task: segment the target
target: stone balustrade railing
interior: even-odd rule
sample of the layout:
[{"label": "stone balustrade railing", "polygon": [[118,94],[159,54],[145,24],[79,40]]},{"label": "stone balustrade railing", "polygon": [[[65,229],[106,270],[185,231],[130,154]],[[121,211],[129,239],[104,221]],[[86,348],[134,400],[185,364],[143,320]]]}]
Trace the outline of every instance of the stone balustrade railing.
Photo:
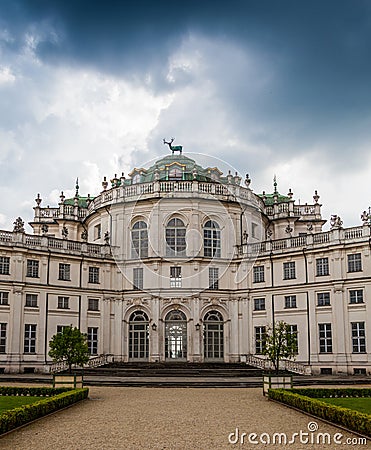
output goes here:
[{"label": "stone balustrade railing", "polygon": [[52,208],[48,207],[44,208],[38,207],[34,208],[35,212],[34,221],[37,222],[50,222],[50,220],[55,219],[81,220],[87,216],[88,212],[87,208],[76,207],[69,205],[63,205],[58,208]]},{"label": "stone balustrade railing", "polygon": [[135,201],[139,199],[163,196],[176,193],[180,195],[195,196],[199,196],[205,198],[217,198],[221,200],[233,200],[245,205],[247,203],[257,208],[271,218],[288,217],[310,217],[314,219],[321,219],[321,206],[317,203],[313,205],[295,205],[293,201],[281,203],[276,203],[270,206],[266,206],[263,200],[258,196],[253,193],[251,189],[239,185],[202,182],[197,180],[189,181],[178,181],[170,180],[168,181],[155,181],[147,183],[142,183],[126,186],[117,186],[102,192],[90,202],[88,208],[83,208],[79,206],[61,204],[58,208],[42,208],[39,206],[35,207],[34,222],[46,222],[56,218],[74,220],[81,220],[98,208],[102,206],[108,206],[115,203],[130,201]]},{"label": "stone balustrade railing", "polygon": [[214,197],[222,199],[234,199],[243,203],[249,202],[256,207],[263,211],[264,209],[264,202],[249,189],[242,186],[231,184],[223,185],[225,184],[201,182],[197,180],[189,181],[176,181],[170,180],[168,181],[155,181],[148,183],[141,183],[128,186],[122,186],[114,187],[106,191],[104,191],[91,202],[88,209],[90,213],[103,205],[107,205],[119,202],[138,200],[140,198],[150,198],[154,196],[166,196],[172,193],[186,194],[188,196],[200,196],[206,198]]},{"label": "stone balustrade railing", "polygon": [[56,251],[71,252],[88,254],[90,256],[100,257],[104,256],[106,257],[110,255],[110,245],[102,245],[89,243],[81,241],[75,241],[46,236],[35,235],[31,235],[23,233],[11,232],[0,230],[0,245],[15,246],[38,248],[44,248]]},{"label": "stone balustrade railing", "polygon": [[254,255],[275,252],[283,252],[290,249],[299,248],[305,248],[325,244],[329,245],[349,241],[357,241],[371,238],[370,226],[366,225],[344,229],[337,229],[315,234],[308,234],[304,236],[297,236],[274,240],[238,245],[238,255]]},{"label": "stone balustrade railing", "polygon": [[[370,228],[367,224],[362,226],[343,229],[335,229],[325,232],[300,236],[289,237],[284,239],[273,240],[237,245],[237,256],[248,256],[269,253],[279,253],[292,249],[309,248],[325,244],[329,245],[349,241],[356,242],[371,238]],[[52,237],[5,231],[0,229],[0,245],[21,246],[37,248],[38,247],[57,251],[83,253],[98,257],[111,255],[111,249],[109,245],[102,245],[89,243],[82,241],[74,241]]]},{"label": "stone balustrade railing", "polygon": [[[280,360],[280,370],[285,370],[294,373],[304,375],[311,375],[311,367],[302,363],[286,359]],[[257,356],[255,355],[249,354],[244,356],[244,361],[247,363],[245,364],[265,370],[269,371],[274,369],[271,361],[266,358]]]},{"label": "stone balustrade railing", "polygon": [[[91,368],[102,366],[112,361],[112,356],[103,354],[101,355],[91,357],[87,363],[83,366],[74,366],[75,370],[77,367],[78,369]],[[65,371],[68,369],[68,365],[66,361],[60,361],[62,362],[51,363],[46,366],[46,372],[53,374],[53,373],[57,373]]]}]

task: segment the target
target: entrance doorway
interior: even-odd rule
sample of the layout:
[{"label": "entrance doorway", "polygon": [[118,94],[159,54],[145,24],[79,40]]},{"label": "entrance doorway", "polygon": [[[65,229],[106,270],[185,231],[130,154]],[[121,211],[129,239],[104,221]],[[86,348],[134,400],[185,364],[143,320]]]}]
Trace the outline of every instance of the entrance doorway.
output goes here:
[{"label": "entrance doorway", "polygon": [[204,356],[205,360],[210,361],[222,361],[224,358],[224,328],[223,317],[221,313],[217,311],[209,311],[204,318]]},{"label": "entrance doorway", "polygon": [[141,311],[136,311],[131,314],[129,321],[129,360],[142,361],[147,361],[149,357],[149,321],[148,317],[145,312]]},{"label": "entrance doorway", "polygon": [[185,314],[181,311],[174,310],[168,313],[165,318],[165,356],[166,360],[177,361],[185,361],[187,357],[187,322]]}]

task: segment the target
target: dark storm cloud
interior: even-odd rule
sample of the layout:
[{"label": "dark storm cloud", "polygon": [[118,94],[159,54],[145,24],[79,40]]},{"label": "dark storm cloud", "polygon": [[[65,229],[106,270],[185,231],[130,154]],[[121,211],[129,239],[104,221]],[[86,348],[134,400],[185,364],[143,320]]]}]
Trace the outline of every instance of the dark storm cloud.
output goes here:
[{"label": "dark storm cloud", "polygon": [[[245,64],[220,58],[217,52],[208,56],[210,72],[206,75],[214,80],[218,98],[235,129],[240,131],[242,140],[248,122],[250,143],[263,144],[276,150],[277,156],[301,150],[297,142],[308,148],[315,147],[320,143],[327,145],[327,157],[333,160],[335,154],[343,154],[349,163],[358,164],[352,153],[352,148],[359,147],[357,152],[360,157],[370,136],[371,74],[371,3],[365,0],[265,1],[242,0],[220,1],[114,1],[17,0],[1,2],[3,26],[19,37],[31,27],[41,34],[35,53],[44,61],[55,64],[85,65],[118,76],[131,76],[143,81],[150,74],[150,86],[156,91],[177,89],[180,85],[167,79],[169,57],[190,33],[219,41],[227,41],[258,58],[261,64],[255,75],[257,80],[266,77],[269,81],[263,86],[251,86],[251,77]],[[198,82],[193,77],[185,75],[179,83],[184,84]],[[7,43],[15,49],[21,39]],[[337,158],[339,165],[345,161]]]},{"label": "dark storm cloud", "polygon": [[267,69],[272,75],[272,82],[265,92],[256,91],[256,98],[249,89],[243,90],[243,74],[233,67],[220,67],[225,82],[221,93],[238,123],[245,120],[242,112],[246,104],[253,104],[256,117],[276,121],[278,128],[282,117],[306,116],[305,125],[296,124],[300,133],[312,130],[311,121],[315,123],[318,130],[350,120],[355,113],[364,116],[368,114],[371,97],[369,82],[371,78],[371,38],[370,3],[366,1],[260,1],[235,0],[229,1],[138,1],[134,2],[120,1],[96,2],[80,0],[70,2],[62,0],[2,1],[3,21],[12,29],[22,32],[31,24],[38,29],[55,29],[58,37],[49,32],[37,46],[37,54],[44,60],[55,63],[85,64],[118,75],[151,76],[154,89],[175,88],[165,78],[168,57],[188,33],[195,32],[210,37],[225,38],[244,48],[252,49],[265,59]]}]

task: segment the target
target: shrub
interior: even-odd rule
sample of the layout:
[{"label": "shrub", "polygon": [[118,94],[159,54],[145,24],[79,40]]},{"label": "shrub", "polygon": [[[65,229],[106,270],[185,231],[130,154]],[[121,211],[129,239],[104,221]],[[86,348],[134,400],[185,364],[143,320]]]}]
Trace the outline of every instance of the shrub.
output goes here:
[{"label": "shrub", "polygon": [[331,405],[321,401],[320,398],[343,397],[371,397],[371,389],[357,389],[353,388],[347,389],[293,389],[289,390],[277,389],[269,389],[268,394],[269,398],[294,407],[300,409],[313,415],[343,426],[349,429],[360,433],[371,438],[371,415],[365,414],[339,406]]},{"label": "shrub", "polygon": [[87,388],[73,390],[68,388],[31,388],[9,387],[0,387],[0,395],[22,395],[45,396],[46,398],[31,404],[26,405],[3,412],[0,416],[0,434],[5,433],[15,428],[46,415],[68,406],[83,399],[87,398],[89,392]]}]

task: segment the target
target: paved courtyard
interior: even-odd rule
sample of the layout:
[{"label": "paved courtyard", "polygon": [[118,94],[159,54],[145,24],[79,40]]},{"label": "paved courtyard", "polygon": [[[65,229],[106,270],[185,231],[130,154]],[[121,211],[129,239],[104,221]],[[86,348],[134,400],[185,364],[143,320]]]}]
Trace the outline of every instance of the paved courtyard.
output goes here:
[{"label": "paved courtyard", "polygon": [[[72,407],[35,422],[21,429],[0,438],[0,449],[74,450],[97,449],[198,449],[205,450],[243,448],[288,448],[297,449],[370,448],[366,445],[346,445],[346,439],[355,436],[279,404],[269,401],[262,396],[262,388],[209,388],[205,389],[185,388],[139,388],[117,387],[90,387],[90,398]],[[309,435],[316,437],[319,432],[331,434],[331,444],[301,444],[298,437],[292,445],[266,445],[250,443],[244,437],[244,444],[232,444],[236,439],[236,427],[239,433],[256,433],[257,437],[251,440],[259,440],[262,432],[265,439],[272,438],[274,432],[286,433],[290,440],[293,433],[308,432],[309,422],[316,422],[319,430]],[[342,434],[342,445],[333,443],[333,437],[337,432]]]}]

